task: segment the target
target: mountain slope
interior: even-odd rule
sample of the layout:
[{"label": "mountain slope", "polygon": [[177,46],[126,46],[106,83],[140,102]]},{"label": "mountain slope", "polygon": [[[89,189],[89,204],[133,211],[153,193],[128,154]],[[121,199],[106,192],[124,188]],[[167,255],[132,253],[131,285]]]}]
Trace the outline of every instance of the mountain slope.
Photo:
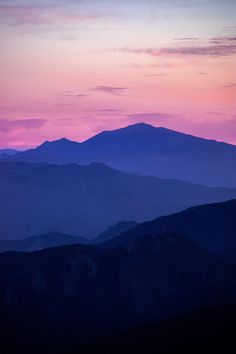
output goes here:
[{"label": "mountain slope", "polygon": [[45,233],[49,230],[59,230],[67,234],[78,235],[85,237],[94,237],[109,226],[121,220],[132,220],[143,221],[182,210],[187,207],[199,204],[208,203],[236,198],[236,190],[224,188],[211,188],[174,180],[165,180],[152,177],[140,176],[115,170],[101,164],[92,164],[88,166],[79,166],[75,164],[63,165],[32,164],[24,162],[0,162],[0,236],[1,240],[24,238],[34,235]]},{"label": "mountain slope", "polygon": [[102,162],[114,168],[141,174],[157,176],[163,178],[175,178],[192,182],[213,186],[223,186],[236,187],[236,147],[232,145],[196,137],[171,130],[163,128],[157,128],[147,124],[142,123],[111,131],[105,131],[93,137],[82,143],[73,142],[66,139],[62,139],[52,142],[47,142],[36,148],[16,155],[11,159],[33,162],[45,162],[62,164],[72,162],[83,164],[88,164],[92,162]]},{"label": "mountain slope", "polygon": [[132,229],[111,240],[104,245],[114,246],[148,233],[153,233],[157,234],[165,232],[175,232],[180,233],[193,240],[196,241],[211,251],[224,253],[225,252],[236,250],[236,200],[230,200],[225,202],[193,207],[185,210],[176,214],[161,217],[149,222],[143,223]]}]

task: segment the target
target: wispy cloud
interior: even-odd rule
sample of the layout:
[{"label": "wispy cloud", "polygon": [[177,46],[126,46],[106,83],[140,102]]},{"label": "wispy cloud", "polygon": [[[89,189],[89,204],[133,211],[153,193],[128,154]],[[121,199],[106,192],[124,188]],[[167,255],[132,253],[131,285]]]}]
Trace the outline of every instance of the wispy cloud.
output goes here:
[{"label": "wispy cloud", "polygon": [[18,26],[29,25],[33,26],[54,24],[61,23],[68,24],[79,22],[83,22],[97,19],[104,16],[100,13],[97,13],[90,11],[82,9],[78,6],[61,6],[62,4],[58,3],[42,2],[38,2],[26,3],[0,3],[0,19],[2,24],[5,24]]},{"label": "wispy cloud", "polygon": [[74,97],[79,98],[83,98],[89,96],[85,94],[75,94]]},{"label": "wispy cloud", "polygon": [[95,87],[90,90],[95,91],[111,94],[118,95],[123,93],[128,89],[124,87],[105,86],[97,86]]},{"label": "wispy cloud", "polygon": [[223,88],[236,88],[236,83],[229,83],[231,84],[224,85]]},{"label": "wispy cloud", "polygon": [[199,38],[195,37],[184,37],[182,38],[174,38],[175,41],[192,41],[199,40]]},{"label": "wispy cloud", "polygon": [[210,43],[214,44],[225,43],[223,44],[228,44],[236,41],[236,36],[224,37],[226,36],[222,37],[224,36],[218,36],[220,37],[215,37],[210,40]]},{"label": "wispy cloud", "polygon": [[112,113],[121,113],[122,111],[122,110],[113,108],[109,108],[107,109],[100,109],[99,112],[105,113],[109,113],[107,114]]},{"label": "wispy cloud", "polygon": [[148,121],[157,122],[160,120],[168,120],[178,115],[176,115],[168,113],[149,112],[140,113],[130,114],[126,115],[126,117],[130,119],[135,121],[146,122]]},{"label": "wispy cloud", "polygon": [[164,55],[197,56],[211,56],[215,57],[224,56],[228,56],[236,53],[236,44],[226,45],[222,45],[218,45],[198,46],[174,47],[158,48],[125,48],[121,49],[121,51],[139,54],[144,54],[152,56],[157,57]]},{"label": "wispy cloud", "polygon": [[44,126],[48,121],[45,119],[29,119],[11,120],[1,119],[0,122],[0,132],[6,133],[11,132],[22,130],[29,130],[38,129]]},{"label": "wispy cloud", "polygon": [[67,107],[72,106],[76,105],[73,103],[72,103],[58,103],[55,105],[60,106],[66,106],[64,107],[69,106]]},{"label": "wispy cloud", "polygon": [[216,116],[214,115],[223,115],[223,113],[221,112],[212,112],[208,111],[210,112],[206,112],[206,114],[212,115]]},{"label": "wispy cloud", "polygon": [[49,7],[44,4],[36,5],[38,4],[9,4],[3,3],[5,4],[0,4],[0,18],[2,24],[17,25],[31,24],[32,25],[44,24],[50,22],[48,13]]},{"label": "wispy cloud", "polygon": [[59,93],[55,94],[60,97],[64,97],[79,98],[83,98],[88,96],[87,94],[83,94],[77,93],[73,91],[67,90],[64,91]]},{"label": "wispy cloud", "polygon": [[142,75],[145,77],[163,77],[168,75],[164,73],[158,73],[156,74],[150,74]]}]

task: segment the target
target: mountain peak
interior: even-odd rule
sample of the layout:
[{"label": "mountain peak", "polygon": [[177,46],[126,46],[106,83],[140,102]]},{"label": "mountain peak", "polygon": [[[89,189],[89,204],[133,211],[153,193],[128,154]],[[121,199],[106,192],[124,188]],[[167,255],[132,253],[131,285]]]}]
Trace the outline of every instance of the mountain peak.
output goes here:
[{"label": "mountain peak", "polygon": [[69,138],[62,137],[62,138],[50,141],[47,140],[40,145],[40,146],[44,146],[50,144],[66,143],[70,143],[74,141],[67,139]]},{"label": "mountain peak", "polygon": [[125,128],[130,128],[134,127],[133,128],[137,127],[144,128],[156,128],[152,125],[144,122],[138,122],[140,123],[136,123],[128,126]]},{"label": "mountain peak", "polygon": [[59,144],[64,143],[69,143],[74,142],[64,137],[59,139],[49,142],[55,144]]},{"label": "mountain peak", "polygon": [[61,138],[57,140],[54,141],[56,142],[67,143],[68,142],[72,142],[74,141],[67,139],[69,138],[62,137],[64,138]]},{"label": "mountain peak", "polygon": [[57,140],[50,141],[46,141],[35,149],[38,153],[60,154],[61,156],[74,153],[77,152],[80,146],[80,143],[68,139],[64,137]]},{"label": "mountain peak", "polygon": [[120,128],[114,131],[141,131],[139,132],[146,131],[153,131],[160,128],[158,128],[150,124],[144,122],[140,122],[138,123],[132,124],[122,128]]},{"label": "mountain peak", "polygon": [[104,134],[107,135],[107,134],[112,135],[119,133],[136,133],[140,134],[144,133],[145,134],[161,132],[166,132],[179,133],[172,130],[162,127],[157,127],[147,123],[143,122],[139,122],[139,123],[132,124],[124,127],[113,130],[106,130],[100,133],[89,139],[87,141],[92,140],[98,136],[103,136]]}]

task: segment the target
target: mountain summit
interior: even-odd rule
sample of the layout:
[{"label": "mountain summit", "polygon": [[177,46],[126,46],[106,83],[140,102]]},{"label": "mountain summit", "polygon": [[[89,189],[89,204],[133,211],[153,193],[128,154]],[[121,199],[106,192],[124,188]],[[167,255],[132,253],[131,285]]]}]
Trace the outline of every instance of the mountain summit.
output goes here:
[{"label": "mountain summit", "polygon": [[34,149],[19,153],[7,159],[31,162],[44,162],[61,164],[70,163],[89,164],[93,162],[100,162],[114,168],[135,173],[173,179],[180,179],[191,182],[213,186],[219,186],[236,187],[236,146],[212,140],[205,139],[182,133],[161,127],[157,128],[151,125],[144,123],[139,123],[127,127],[118,129],[111,131],[104,131],[81,143],[75,142],[64,138],[59,140],[45,143]]}]

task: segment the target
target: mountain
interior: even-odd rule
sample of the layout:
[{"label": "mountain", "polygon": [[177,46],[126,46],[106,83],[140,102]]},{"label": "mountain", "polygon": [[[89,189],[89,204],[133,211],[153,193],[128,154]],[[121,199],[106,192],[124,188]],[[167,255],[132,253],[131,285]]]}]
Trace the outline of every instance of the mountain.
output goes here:
[{"label": "mountain", "polygon": [[93,238],[93,243],[98,243],[105,242],[118,236],[122,233],[131,229],[138,225],[135,221],[131,220],[129,221],[120,221],[114,225],[110,226],[104,231],[98,235],[94,240]]},{"label": "mountain", "polygon": [[112,247],[114,246],[148,233],[153,233],[157,234],[165,232],[174,232],[182,234],[190,239],[199,243],[210,251],[224,253],[226,258],[233,258],[233,253],[235,256],[236,244],[236,200],[230,200],[225,202],[193,207],[172,215],[164,216],[151,221],[143,223],[134,228],[122,233],[122,234],[117,237],[112,239],[104,245]]},{"label": "mountain", "polygon": [[157,128],[147,124],[142,123],[111,131],[105,131],[81,143],[77,143],[64,138],[53,142],[46,142],[40,146],[34,149],[19,153],[10,159],[32,162],[44,162],[61,164],[70,163],[89,164],[93,162],[101,162],[113,168],[145,175],[150,175],[163,178],[178,179],[211,186],[221,186],[236,187],[236,146],[220,142],[205,139],[185,134],[165,128]]},{"label": "mountain", "polygon": [[87,243],[85,238],[68,235],[58,232],[51,231],[46,234],[33,236],[25,239],[19,240],[12,240],[0,241],[0,253],[11,251],[26,252],[30,252],[43,249],[52,247],[56,247],[64,245],[83,243]]},{"label": "mountain", "polygon": [[59,165],[37,164],[32,164],[25,162],[6,162],[0,162],[0,239],[4,240],[26,238],[32,235],[43,234],[50,230],[59,230],[63,233],[91,238],[96,236],[109,226],[123,220],[134,220],[138,222],[152,219],[159,216],[173,213],[194,205],[228,200],[236,197],[236,190],[225,188],[211,188],[175,180],[167,180],[121,172],[108,167],[102,164],[95,163],[88,166],[80,166],[76,164]]},{"label": "mountain", "polygon": [[[168,233],[160,235],[143,235],[111,249],[101,248],[89,245],[74,245],[58,247],[30,253],[7,252],[0,255],[0,326],[2,338],[14,338],[14,341],[8,340],[8,344],[25,349],[21,342],[28,346],[34,338],[33,345],[41,352],[58,353],[54,346],[66,348],[66,353],[70,353],[70,348],[101,336],[107,336],[139,326],[143,326],[163,320],[175,315],[196,309],[203,306],[219,306],[235,304],[236,285],[235,280],[235,271],[223,263],[221,259],[204,249],[196,243],[180,235]],[[45,349],[39,347],[49,340]]]},{"label": "mountain", "polygon": [[20,152],[14,149],[0,149],[0,156],[3,155],[9,155],[11,156],[16,154]]},{"label": "mountain", "polygon": [[79,153],[80,151],[80,143],[72,141],[68,139],[64,138],[51,142],[47,141],[42,144],[35,149],[29,150],[30,151],[39,154],[44,153],[48,153],[57,155],[68,156]]}]

